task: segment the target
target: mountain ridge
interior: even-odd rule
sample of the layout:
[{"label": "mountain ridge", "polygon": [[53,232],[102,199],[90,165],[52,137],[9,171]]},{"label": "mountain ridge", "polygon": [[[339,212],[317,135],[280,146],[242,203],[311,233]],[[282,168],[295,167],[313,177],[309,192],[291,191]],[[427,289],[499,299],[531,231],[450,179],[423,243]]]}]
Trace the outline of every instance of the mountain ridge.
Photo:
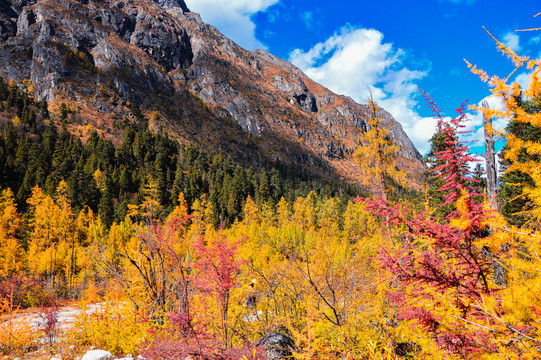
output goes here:
[{"label": "mountain ridge", "polygon": [[[212,151],[224,151],[240,163],[271,165],[276,162],[302,167],[325,176],[333,176],[355,183],[360,175],[351,155],[358,144],[359,134],[367,128],[368,108],[347,97],[335,94],[311,80],[294,65],[263,50],[245,51],[213,27],[203,22],[198,14],[190,12],[183,0],[77,1],[21,0],[2,4],[0,23],[0,61],[5,64],[0,73],[5,78],[20,81],[29,79],[34,88],[34,97],[49,100],[52,113],[58,113],[61,103],[68,103],[73,113],[67,126],[70,132],[80,134],[84,140],[92,129],[99,129],[102,136],[118,140],[122,135],[116,124],[128,119],[134,120],[133,105],[137,104],[149,119],[149,127],[155,131],[164,131],[183,142],[195,143]],[[381,110],[380,115],[391,136],[402,145],[398,165],[417,174],[423,166],[421,157],[399,124],[386,111]]]}]

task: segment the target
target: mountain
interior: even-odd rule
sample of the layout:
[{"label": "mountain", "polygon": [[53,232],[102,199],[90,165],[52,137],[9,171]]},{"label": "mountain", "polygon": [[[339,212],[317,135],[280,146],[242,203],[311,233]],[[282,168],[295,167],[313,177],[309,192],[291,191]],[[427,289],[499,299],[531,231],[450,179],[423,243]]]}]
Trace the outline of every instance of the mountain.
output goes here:
[{"label": "mountain", "polygon": [[[136,121],[140,110],[145,117],[151,130],[165,133],[183,143],[194,143],[211,152],[224,152],[241,164],[268,167],[278,164],[299,167],[311,173],[339,178],[354,183],[360,175],[351,155],[358,143],[359,134],[367,128],[368,106],[357,103],[348,97],[335,94],[311,80],[295,66],[262,50],[250,51],[244,50],[189,10],[183,0],[25,0],[0,0],[0,76],[31,85],[34,98],[48,100],[50,113],[57,114],[67,105],[71,112],[67,126],[69,131],[86,139],[96,129],[102,137],[118,142],[122,137],[122,123]],[[402,145],[398,165],[418,175],[423,167],[421,156],[403,130],[390,114],[381,109],[380,116],[394,139]]]}]

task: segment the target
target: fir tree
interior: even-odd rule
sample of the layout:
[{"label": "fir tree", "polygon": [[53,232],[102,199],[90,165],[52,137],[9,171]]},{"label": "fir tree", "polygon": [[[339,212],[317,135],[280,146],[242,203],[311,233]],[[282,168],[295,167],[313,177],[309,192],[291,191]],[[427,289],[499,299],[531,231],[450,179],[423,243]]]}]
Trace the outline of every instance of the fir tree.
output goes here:
[{"label": "fir tree", "polygon": [[[532,155],[528,153],[526,148],[522,148],[515,160],[506,159],[506,155],[510,150],[507,144],[501,149],[500,163],[503,174],[500,178],[501,185],[499,195],[499,201],[501,205],[501,212],[512,225],[522,226],[531,218],[528,214],[534,207],[533,201],[522,194],[523,187],[534,187],[534,182],[531,176],[526,173],[519,170],[505,171],[514,163],[525,163],[529,161],[540,161],[539,155]],[[525,122],[520,122],[516,120],[511,120],[506,127],[506,132],[511,135],[526,142],[539,143],[541,138],[541,128]],[[520,97],[516,97],[517,106],[522,106],[527,113],[535,114],[541,112],[541,104],[539,100],[523,101]]]}]

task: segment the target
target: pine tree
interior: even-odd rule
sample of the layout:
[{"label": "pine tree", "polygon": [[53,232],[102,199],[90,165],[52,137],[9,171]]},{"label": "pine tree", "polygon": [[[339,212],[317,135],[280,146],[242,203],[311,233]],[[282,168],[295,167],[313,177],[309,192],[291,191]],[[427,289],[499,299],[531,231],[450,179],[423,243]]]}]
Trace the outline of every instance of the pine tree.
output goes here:
[{"label": "pine tree", "polygon": [[[507,154],[511,151],[510,147],[506,144],[502,149],[500,158],[503,174],[500,178],[501,184],[499,195],[501,206],[502,215],[512,224],[521,227],[531,219],[529,212],[534,209],[535,205],[528,197],[523,195],[522,187],[534,187],[534,182],[531,176],[526,172],[518,170],[508,170],[513,163],[525,163],[531,161],[539,161],[539,156],[530,154],[525,147],[520,152],[514,161],[507,159]],[[539,143],[541,138],[541,127],[516,120],[511,120],[506,127],[506,132],[517,138],[529,143]],[[519,97],[516,100],[518,106],[523,107],[527,113],[534,114],[541,112],[541,103],[536,99],[529,101],[525,101]]]},{"label": "pine tree", "polygon": [[433,213],[433,215],[443,221],[454,209],[451,203],[443,206],[447,193],[439,189],[444,185],[444,184],[440,176],[440,172],[436,170],[443,164],[438,155],[448,147],[445,141],[445,135],[438,125],[436,132],[429,141],[431,145],[431,147],[424,159],[424,161],[428,168],[427,179],[425,184],[426,188],[427,206]]},{"label": "pine tree", "polygon": [[112,181],[108,173],[106,173],[103,178],[103,185],[99,188],[101,188],[101,197],[98,206],[98,213],[102,222],[107,226],[110,226],[114,219],[113,191],[112,186],[113,186]]}]

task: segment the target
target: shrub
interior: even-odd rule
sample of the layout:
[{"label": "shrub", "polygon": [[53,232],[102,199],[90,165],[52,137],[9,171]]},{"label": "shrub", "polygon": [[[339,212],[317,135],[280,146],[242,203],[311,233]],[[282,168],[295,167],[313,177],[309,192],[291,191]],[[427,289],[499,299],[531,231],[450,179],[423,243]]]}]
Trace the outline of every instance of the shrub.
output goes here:
[{"label": "shrub", "polygon": [[0,298],[0,313],[8,313],[8,318],[0,323],[0,354],[11,355],[17,356],[30,351],[35,347],[35,339],[37,338],[37,334],[32,329],[28,321],[29,320],[19,319],[15,320],[14,314],[18,307],[13,302],[13,294]]},{"label": "shrub", "polygon": [[13,305],[19,308],[25,308],[51,305],[50,297],[45,290],[45,282],[41,277],[17,275],[12,277],[0,277],[0,299],[12,297]]}]

